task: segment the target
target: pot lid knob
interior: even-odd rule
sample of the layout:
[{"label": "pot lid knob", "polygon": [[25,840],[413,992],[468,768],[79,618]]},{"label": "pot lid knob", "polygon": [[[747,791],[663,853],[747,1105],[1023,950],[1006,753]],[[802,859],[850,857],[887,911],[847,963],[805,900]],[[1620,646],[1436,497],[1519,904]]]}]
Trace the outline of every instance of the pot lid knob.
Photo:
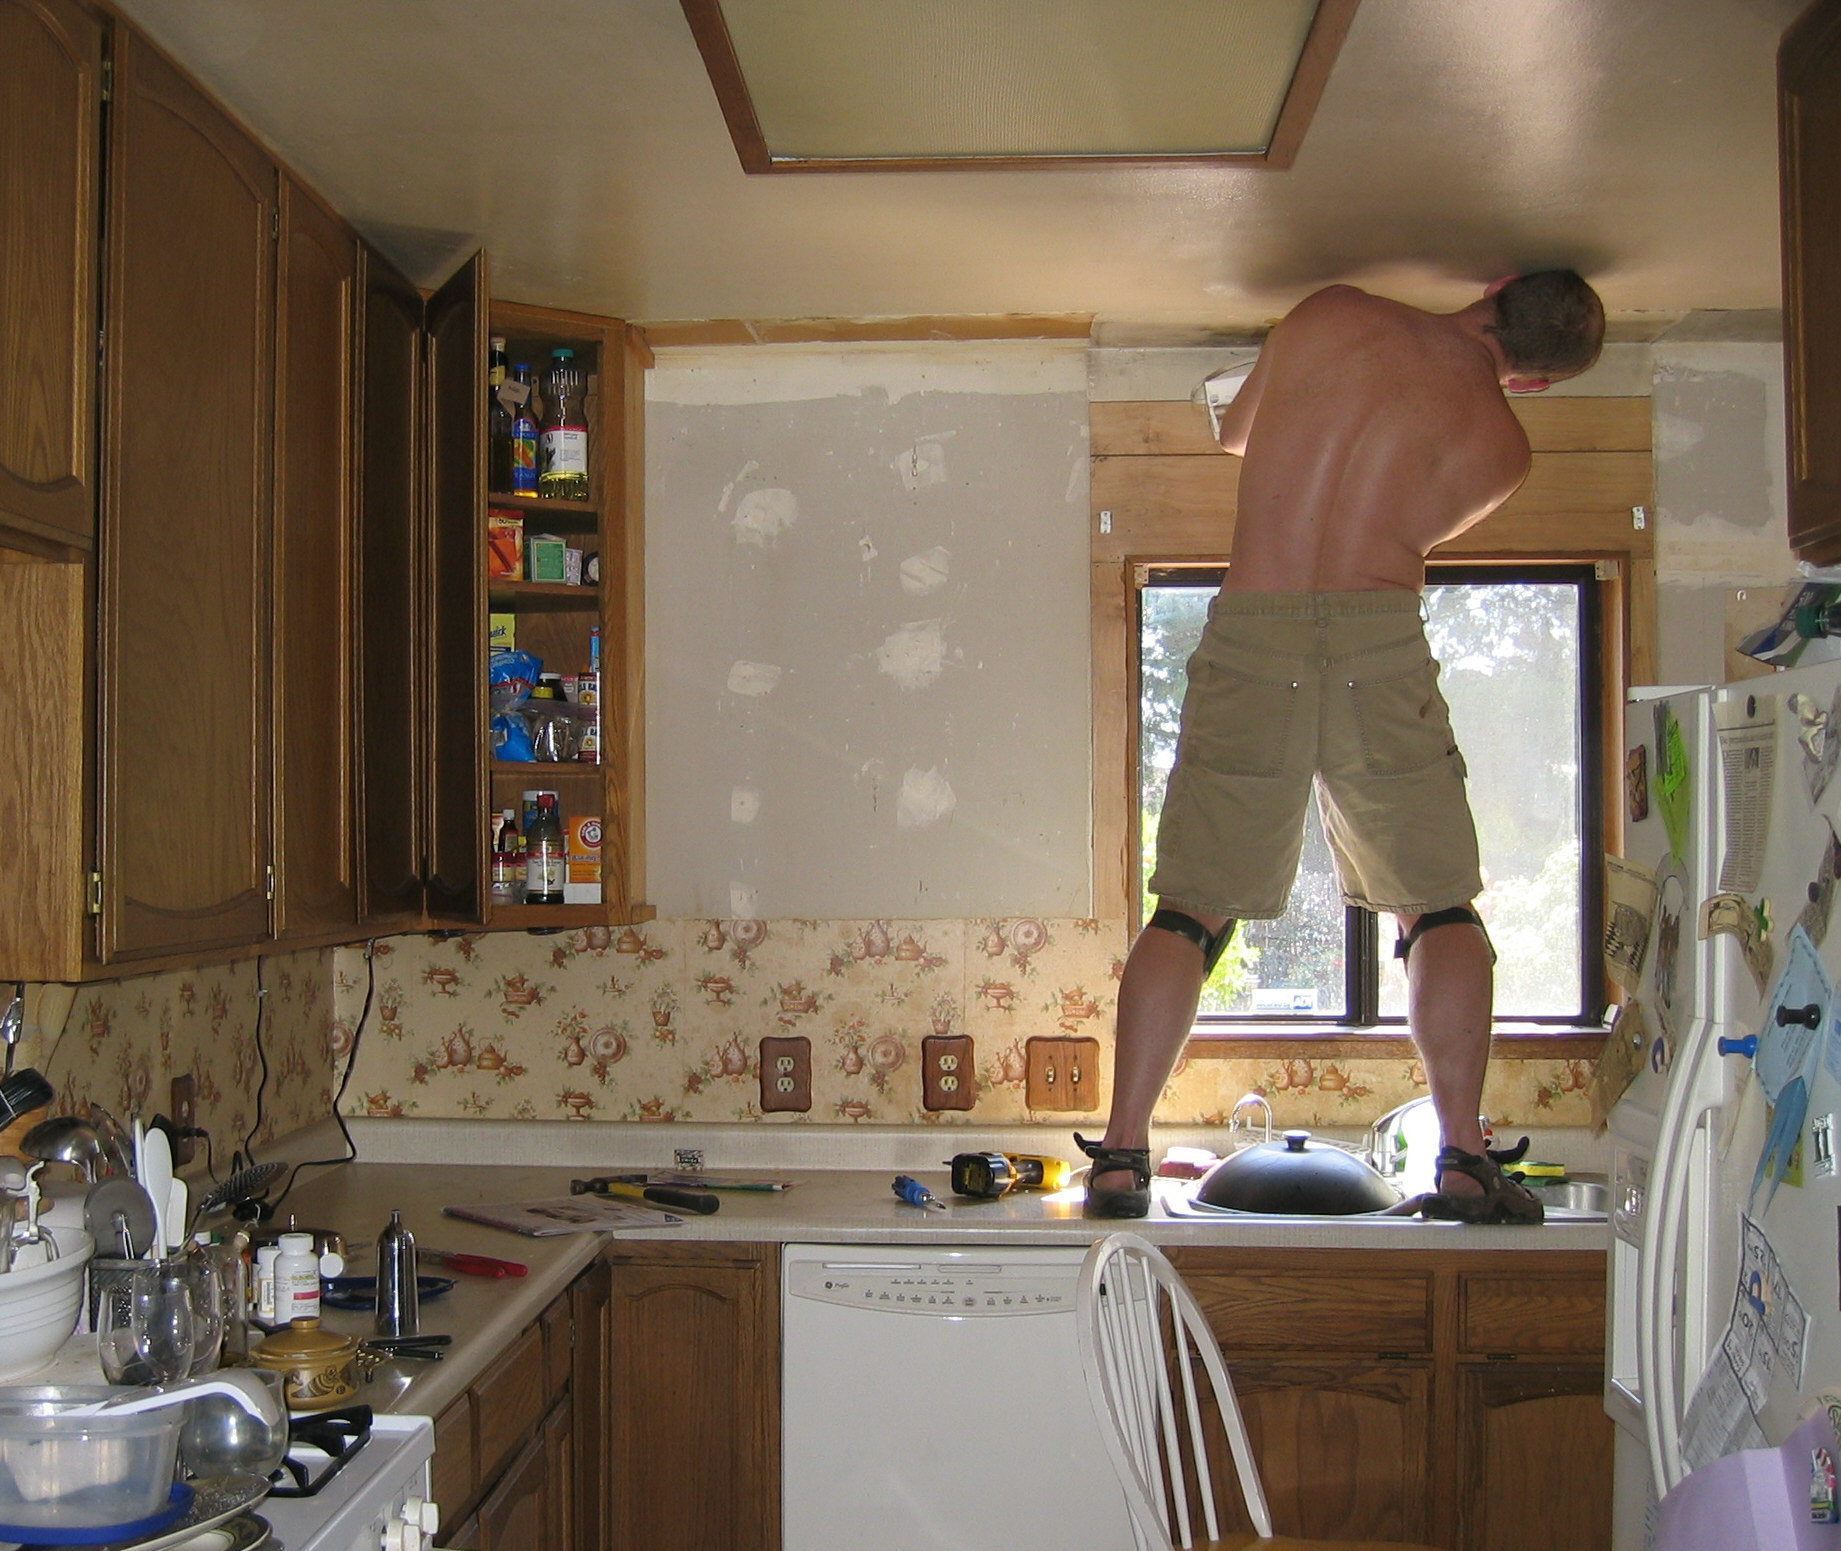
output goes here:
[{"label": "pot lid knob", "polygon": [[1283,1138],[1287,1151],[1293,1153],[1303,1153],[1312,1134],[1305,1130],[1290,1130],[1283,1133]]}]

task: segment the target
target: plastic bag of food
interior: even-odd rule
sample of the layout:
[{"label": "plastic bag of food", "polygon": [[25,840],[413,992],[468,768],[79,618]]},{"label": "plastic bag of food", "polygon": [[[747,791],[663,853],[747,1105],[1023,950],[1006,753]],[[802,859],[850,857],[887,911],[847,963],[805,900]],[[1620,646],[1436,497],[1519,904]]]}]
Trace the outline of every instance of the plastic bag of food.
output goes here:
[{"label": "plastic bag of food", "polygon": [[495,648],[489,654],[489,703],[491,714],[496,717],[507,715],[515,711],[527,700],[541,675],[543,661],[530,653],[508,648]]}]

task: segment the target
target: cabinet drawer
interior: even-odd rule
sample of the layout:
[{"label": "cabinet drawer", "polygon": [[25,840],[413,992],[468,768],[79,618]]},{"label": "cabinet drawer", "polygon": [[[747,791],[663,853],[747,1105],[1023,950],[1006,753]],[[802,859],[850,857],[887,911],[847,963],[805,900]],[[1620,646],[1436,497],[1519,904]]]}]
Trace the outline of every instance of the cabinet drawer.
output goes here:
[{"label": "cabinet drawer", "polygon": [[1605,1337],[1605,1291],[1602,1278],[1566,1277],[1465,1275],[1461,1285],[1462,1352],[1468,1355],[1499,1353],[1596,1356],[1602,1354]]},{"label": "cabinet drawer", "polygon": [[1419,1353],[1432,1349],[1430,1276],[1404,1273],[1333,1277],[1322,1274],[1261,1270],[1230,1272],[1196,1272],[1184,1267],[1184,1276],[1222,1347],[1230,1352],[1257,1349]]},{"label": "cabinet drawer", "polygon": [[490,1482],[515,1451],[529,1442],[534,1435],[545,1410],[545,1373],[542,1324],[538,1321],[526,1329],[511,1345],[502,1358],[472,1389],[476,1418],[478,1478]]}]

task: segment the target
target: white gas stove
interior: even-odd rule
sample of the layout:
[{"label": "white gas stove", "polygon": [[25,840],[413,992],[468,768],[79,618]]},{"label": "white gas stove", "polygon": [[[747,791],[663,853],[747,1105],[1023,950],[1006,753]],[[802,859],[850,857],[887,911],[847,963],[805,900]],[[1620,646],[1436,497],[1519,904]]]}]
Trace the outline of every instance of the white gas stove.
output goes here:
[{"label": "white gas stove", "polygon": [[322,1483],[312,1495],[280,1496],[273,1492],[252,1510],[271,1525],[275,1538],[289,1551],[425,1551],[438,1525],[438,1509],[430,1497],[430,1462],[433,1452],[433,1422],[427,1417],[378,1414],[372,1419],[367,1439],[333,1470],[330,1456],[303,1444],[290,1449],[290,1459],[304,1464],[310,1479],[317,1475]]}]

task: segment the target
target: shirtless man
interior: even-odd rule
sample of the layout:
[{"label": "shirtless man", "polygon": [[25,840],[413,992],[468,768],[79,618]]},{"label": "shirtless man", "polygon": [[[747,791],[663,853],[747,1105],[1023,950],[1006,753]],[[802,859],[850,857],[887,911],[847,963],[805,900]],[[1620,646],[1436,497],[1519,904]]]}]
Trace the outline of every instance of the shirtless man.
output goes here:
[{"label": "shirtless man", "polygon": [[1427,1214],[1473,1221],[1540,1222],[1540,1203],[1486,1152],[1478,1116],[1490,1043],[1493,951],[1471,902],[1482,889],[1464,775],[1420,619],[1425,555],[1499,507],[1527,477],[1531,449],[1502,392],[1537,392],[1592,365],[1602,344],[1603,310],[1595,293],[1571,270],[1501,279],[1461,312],[1435,315],[1340,284],[1310,295],[1272,330],[1254,369],[1219,421],[1221,447],[1244,458],[1229,570],[1190,668],[1178,750],[1160,823],[1155,912],[1131,950],[1119,991],[1112,1110],[1102,1143],[1079,1142],[1091,1159],[1087,1215],[1132,1218],[1149,1212],[1149,1130],[1153,1108],[1191,1031],[1202,984],[1239,920],[1282,916],[1298,865],[1307,798],[1314,784],[1346,902],[1396,915],[1409,989],[1409,1020],[1443,1130],[1436,1193],[1422,1204]]}]

